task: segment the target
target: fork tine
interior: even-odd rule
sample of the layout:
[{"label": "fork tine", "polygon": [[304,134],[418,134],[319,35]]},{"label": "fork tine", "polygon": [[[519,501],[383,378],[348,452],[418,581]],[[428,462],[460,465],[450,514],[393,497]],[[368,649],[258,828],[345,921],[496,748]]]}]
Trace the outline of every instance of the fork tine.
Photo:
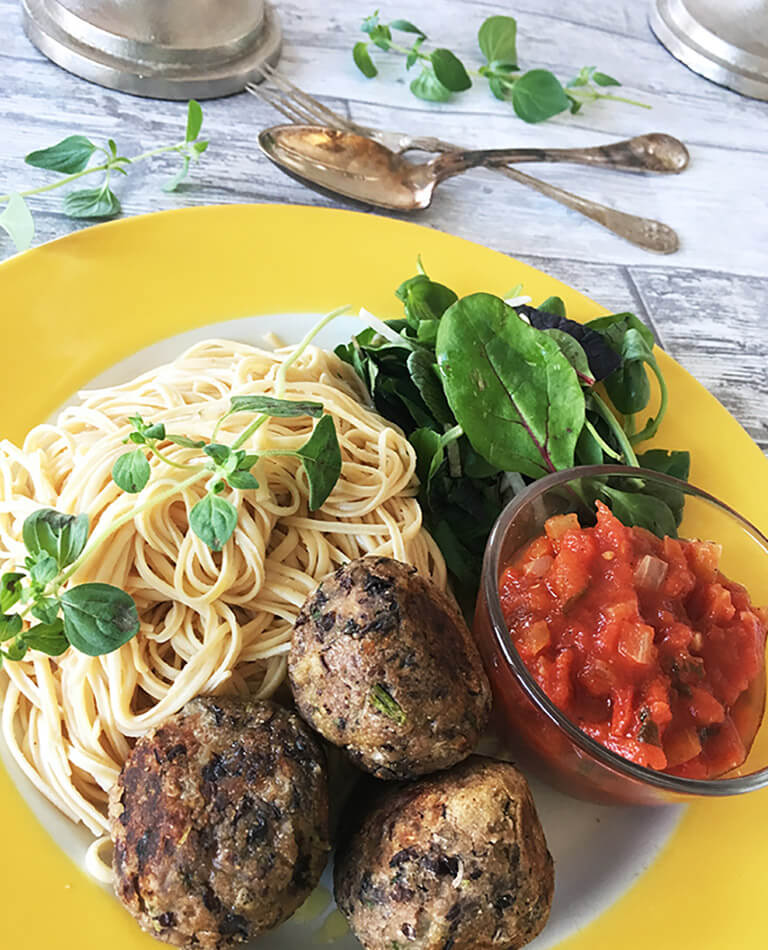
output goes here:
[{"label": "fork tine", "polygon": [[291,100],[312,114],[315,120],[325,124],[329,124],[335,128],[352,130],[349,120],[327,107],[315,98],[298,87],[272,68],[269,74],[270,81],[289,96]]},{"label": "fork tine", "polygon": [[285,98],[262,86],[258,86],[249,83],[246,87],[246,90],[257,98],[271,106],[295,124],[306,124],[309,117],[309,124],[314,124],[316,119],[305,111],[301,111]]}]

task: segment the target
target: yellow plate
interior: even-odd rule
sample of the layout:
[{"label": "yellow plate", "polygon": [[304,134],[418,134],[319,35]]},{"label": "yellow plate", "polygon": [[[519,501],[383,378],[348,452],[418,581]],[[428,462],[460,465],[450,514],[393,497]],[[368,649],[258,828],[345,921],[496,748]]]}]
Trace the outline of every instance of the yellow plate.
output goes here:
[{"label": "yellow plate", "polygon": [[[485,289],[501,293],[521,281],[535,302],[555,293],[565,300],[570,315],[586,319],[606,311],[548,276],[496,252],[429,229],[370,215],[288,206],[231,206],[194,209],[137,218],[86,230],[13,259],[0,266],[4,361],[0,379],[2,434],[17,441],[77,389],[112,364],[152,342],[205,324],[252,314],[328,310],[347,302],[387,316],[398,313],[392,290],[412,272],[420,252],[430,272],[462,294]],[[750,950],[764,947],[768,930],[768,820],[768,792],[692,806],[658,859],[626,895],[586,928],[560,944],[561,950],[644,949],[650,941],[657,950]],[[9,949],[118,950],[158,945],[139,931],[113,898],[86,878],[55,845],[0,768],[0,942]],[[708,393],[678,365],[662,354],[660,360],[669,385],[672,410],[658,438],[658,445],[692,450],[692,480],[730,503],[764,530],[768,530],[768,462],[746,433]]]}]

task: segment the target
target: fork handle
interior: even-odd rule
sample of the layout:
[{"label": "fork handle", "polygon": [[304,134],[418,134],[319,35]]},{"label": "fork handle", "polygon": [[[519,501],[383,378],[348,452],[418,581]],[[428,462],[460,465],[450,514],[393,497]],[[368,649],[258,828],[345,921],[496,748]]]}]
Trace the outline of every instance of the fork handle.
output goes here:
[{"label": "fork handle", "polygon": [[629,242],[646,250],[664,254],[675,253],[679,248],[680,244],[678,235],[670,226],[656,220],[630,214],[616,210],[589,199],[584,198],[507,166],[496,166],[494,170],[532,188],[542,194],[584,215]]},{"label": "fork handle", "polygon": [[[651,172],[666,174],[680,174],[689,164],[689,154],[684,144],[672,136],[662,133],[649,133],[628,139],[600,146],[580,148],[524,148],[477,150],[461,150],[434,160],[435,171],[442,178],[479,165],[494,166],[501,164],[539,162],[563,162],[628,171]],[[434,140],[425,139],[420,142],[422,149],[429,145],[448,145]],[[410,147],[416,147],[414,138]]]}]

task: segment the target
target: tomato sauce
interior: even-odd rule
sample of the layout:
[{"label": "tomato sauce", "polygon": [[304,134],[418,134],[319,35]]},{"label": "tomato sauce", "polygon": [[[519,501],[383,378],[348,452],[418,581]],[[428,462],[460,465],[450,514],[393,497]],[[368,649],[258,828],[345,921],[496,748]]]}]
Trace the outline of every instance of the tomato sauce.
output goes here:
[{"label": "tomato sauce", "polygon": [[503,614],[522,659],[548,697],[587,734],[616,753],[646,767],[692,778],[713,778],[743,763],[762,717],[765,688],[765,647],[768,612],[752,606],[746,588],[727,579],[718,569],[721,547],[709,542],[661,539],[641,528],[625,526],[599,501],[595,527],[581,528],[576,515],[562,515],[547,520],[545,533],[530,543],[502,573],[499,587]]}]

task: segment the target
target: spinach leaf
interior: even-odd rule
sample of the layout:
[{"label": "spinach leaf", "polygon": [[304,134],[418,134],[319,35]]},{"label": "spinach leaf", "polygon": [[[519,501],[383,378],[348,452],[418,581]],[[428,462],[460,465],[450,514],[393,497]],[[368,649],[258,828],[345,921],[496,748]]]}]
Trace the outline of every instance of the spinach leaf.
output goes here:
[{"label": "spinach leaf", "polygon": [[403,282],[396,290],[396,295],[403,303],[407,322],[410,327],[417,330],[421,321],[439,319],[448,307],[455,303],[458,298],[454,292],[442,284],[432,281],[425,275],[419,274]]},{"label": "spinach leaf", "polygon": [[611,510],[622,523],[628,526],[638,526],[643,527],[660,537],[668,536],[677,537],[677,521],[673,512],[667,503],[661,498],[642,492],[627,492],[603,485],[601,491],[609,500]]},{"label": "spinach leaf", "polygon": [[112,652],[127,642],[139,631],[139,620],[137,610],[133,600],[127,593],[111,585],[102,583],[86,583],[67,590],[61,596],[64,633],[69,643],[82,653],[91,656],[98,656]]},{"label": "spinach leaf", "polygon": [[592,375],[598,381],[604,379],[621,366],[621,358],[618,353],[601,334],[584,325],[551,311],[547,311],[542,307],[537,309],[527,305],[519,305],[514,308],[526,317],[533,326],[541,330],[556,329],[569,334],[580,344],[586,355]]},{"label": "spinach leaf", "polygon": [[572,465],[576,442],[584,422],[584,397],[576,373],[562,354],[556,342],[528,325],[501,298],[479,293],[461,299],[444,313],[438,333],[436,352],[448,403],[474,449],[490,463],[503,470],[520,472],[533,478]]},{"label": "spinach leaf", "polygon": [[565,318],[566,312],[564,301],[558,296],[550,296],[539,304],[538,310],[548,314],[552,314],[560,317]]},{"label": "spinach leaf", "polygon": [[435,361],[434,355],[425,350],[419,350],[411,352],[407,359],[407,365],[411,378],[428,410],[438,423],[451,425],[455,420],[447,401]]},{"label": "spinach leaf", "polygon": [[[668,451],[660,449],[654,449],[638,455],[638,462],[640,466],[675,477],[683,481],[688,481],[690,467],[690,453],[686,451]],[[663,500],[673,513],[677,526],[681,523],[686,496],[684,492],[673,487],[654,484],[652,488],[653,494]]]},{"label": "spinach leaf", "polygon": [[580,381],[584,386],[591,387],[596,381],[589,366],[585,352],[578,342],[569,334],[561,330],[553,328],[542,331],[555,340],[561,352],[575,370]]}]

